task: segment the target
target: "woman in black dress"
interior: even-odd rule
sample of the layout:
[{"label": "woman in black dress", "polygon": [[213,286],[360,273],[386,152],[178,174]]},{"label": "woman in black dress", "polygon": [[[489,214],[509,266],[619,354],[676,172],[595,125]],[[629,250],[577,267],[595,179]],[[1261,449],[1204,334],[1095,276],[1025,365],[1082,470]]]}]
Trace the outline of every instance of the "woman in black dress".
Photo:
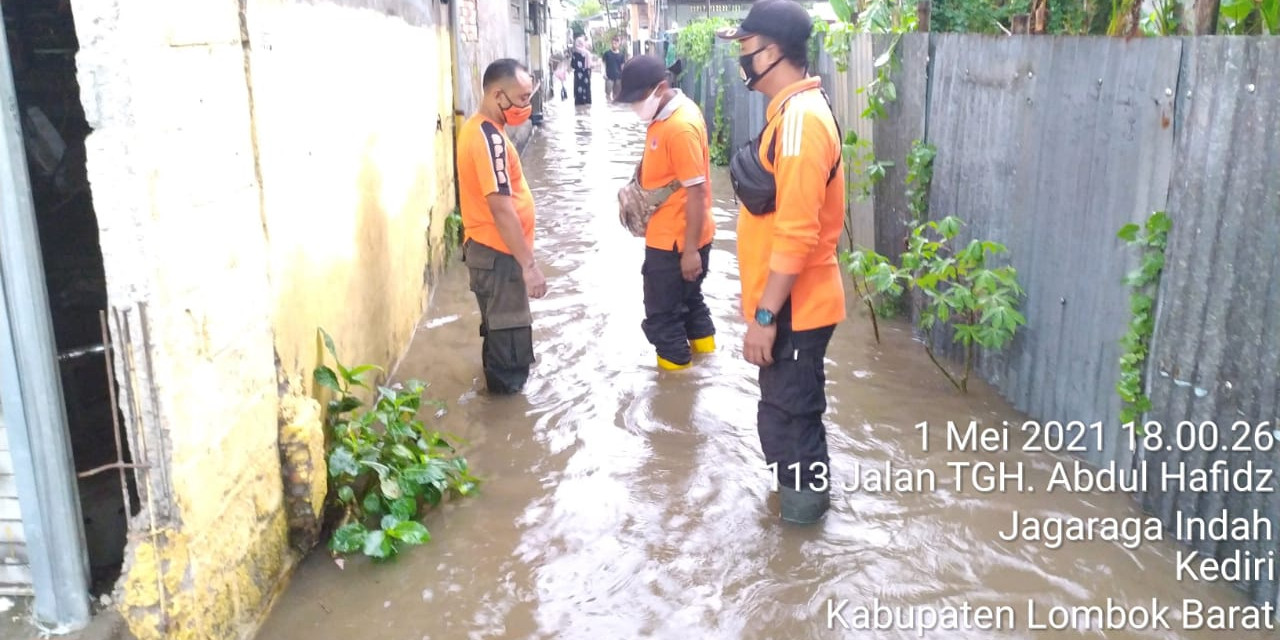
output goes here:
[{"label": "woman in black dress", "polygon": [[575,41],[575,47],[572,52],[571,66],[574,71],[574,93],[575,105],[591,105],[591,78],[592,54],[587,47],[585,37],[579,36]]}]

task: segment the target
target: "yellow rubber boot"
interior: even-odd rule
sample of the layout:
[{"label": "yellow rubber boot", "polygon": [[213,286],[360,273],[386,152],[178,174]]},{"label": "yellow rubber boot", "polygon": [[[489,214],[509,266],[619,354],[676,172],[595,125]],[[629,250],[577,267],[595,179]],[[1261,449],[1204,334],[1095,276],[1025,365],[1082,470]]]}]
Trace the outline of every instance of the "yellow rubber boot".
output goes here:
[{"label": "yellow rubber boot", "polygon": [[663,370],[670,371],[675,371],[687,369],[691,367],[692,363],[681,364],[677,364],[659,356],[657,360],[658,367]]},{"label": "yellow rubber boot", "polygon": [[694,353],[705,354],[714,352],[716,348],[714,335],[689,341]]}]

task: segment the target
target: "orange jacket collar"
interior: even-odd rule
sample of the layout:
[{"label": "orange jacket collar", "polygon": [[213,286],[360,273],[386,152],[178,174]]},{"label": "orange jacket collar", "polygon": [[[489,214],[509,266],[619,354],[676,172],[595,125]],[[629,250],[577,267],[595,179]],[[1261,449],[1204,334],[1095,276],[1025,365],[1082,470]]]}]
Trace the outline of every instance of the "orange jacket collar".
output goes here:
[{"label": "orange jacket collar", "polygon": [[773,97],[768,106],[766,114],[766,119],[772,119],[781,108],[785,101],[799,93],[821,87],[821,77],[808,77],[804,79],[786,87],[779,93]]}]

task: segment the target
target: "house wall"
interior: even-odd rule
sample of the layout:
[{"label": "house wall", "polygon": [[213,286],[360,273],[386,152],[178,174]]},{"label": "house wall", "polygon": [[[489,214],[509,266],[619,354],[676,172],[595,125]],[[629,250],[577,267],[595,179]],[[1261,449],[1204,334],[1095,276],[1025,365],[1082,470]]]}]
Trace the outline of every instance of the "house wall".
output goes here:
[{"label": "house wall", "polygon": [[325,494],[321,405],[310,375],[321,355],[316,328],[329,330],[345,363],[390,364],[407,344],[427,301],[426,275],[453,200],[451,56],[445,5],[408,0],[309,2],[286,0],[194,0],[179,3],[72,0],[80,45],[77,61],[83,103],[93,132],[88,139],[88,170],[94,193],[111,305],[121,313],[113,323],[124,415],[132,427],[130,447],[148,469],[139,472],[145,510],[133,521],[117,602],[137,638],[248,638],[283,582],[297,552],[315,542],[315,518]]},{"label": "house wall", "polygon": [[27,557],[26,541],[19,504],[13,462],[9,447],[8,428],[4,419],[3,408],[0,406],[0,595],[31,595],[32,577]]},{"label": "house wall", "polygon": [[[503,58],[512,58],[531,65],[528,37],[525,24],[528,11],[526,0],[457,0],[450,5],[454,7],[455,100],[454,105],[458,121],[476,113],[482,100],[482,81],[484,70],[491,62]],[[508,128],[508,135],[521,147],[532,136],[532,125]]]}]

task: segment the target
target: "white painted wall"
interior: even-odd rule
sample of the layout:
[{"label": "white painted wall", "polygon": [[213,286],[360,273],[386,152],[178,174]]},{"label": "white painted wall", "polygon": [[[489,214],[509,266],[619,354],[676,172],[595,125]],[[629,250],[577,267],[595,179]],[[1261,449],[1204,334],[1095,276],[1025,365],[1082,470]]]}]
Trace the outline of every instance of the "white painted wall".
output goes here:
[{"label": "white painted wall", "polygon": [[18,502],[16,482],[12,458],[9,447],[7,425],[4,420],[2,407],[0,407],[0,595],[30,595],[32,591],[32,577],[27,558],[27,551],[24,532]]}]

